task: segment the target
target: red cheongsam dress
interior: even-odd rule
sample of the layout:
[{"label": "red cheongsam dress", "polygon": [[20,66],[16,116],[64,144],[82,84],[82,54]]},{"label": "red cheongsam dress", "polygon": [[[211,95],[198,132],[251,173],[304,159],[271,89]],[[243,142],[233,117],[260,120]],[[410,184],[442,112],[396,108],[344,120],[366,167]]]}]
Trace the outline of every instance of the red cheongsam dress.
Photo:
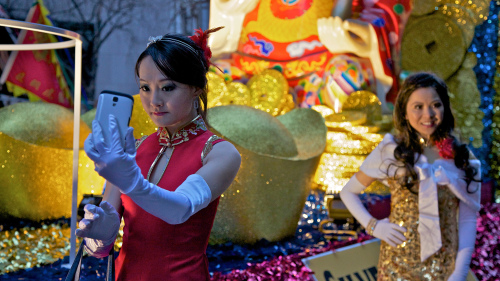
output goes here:
[{"label": "red cheongsam dress", "polygon": [[[209,237],[218,206],[219,198],[213,201],[209,205],[192,216],[184,223],[176,225],[171,225],[148,213],[136,204],[126,195],[122,194],[121,198],[124,223],[123,244],[116,262],[116,280],[141,281],[178,281],[196,281],[209,280],[208,261],[206,253]],[[152,164],[155,160],[163,146],[172,146],[173,150],[170,160],[162,177],[157,185],[166,190],[173,191],[186,180],[188,176],[197,172],[202,166],[202,153],[206,145],[210,147],[210,143],[214,144],[223,140],[213,135],[206,127],[200,115],[190,123],[170,137],[164,128],[160,128],[157,133],[147,137],[138,147],[136,160],[145,179]]]}]

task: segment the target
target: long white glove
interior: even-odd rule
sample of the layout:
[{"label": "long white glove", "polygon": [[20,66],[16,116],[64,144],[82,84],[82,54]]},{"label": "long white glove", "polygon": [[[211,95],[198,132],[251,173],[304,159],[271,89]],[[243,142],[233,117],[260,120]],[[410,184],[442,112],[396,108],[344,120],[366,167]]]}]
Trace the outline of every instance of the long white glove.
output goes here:
[{"label": "long white glove", "polygon": [[95,257],[100,258],[107,256],[112,248],[120,226],[120,220],[119,215],[111,204],[105,201],[102,201],[99,207],[91,204],[85,205],[84,209],[85,213],[84,218],[79,223],[80,228],[76,230],[75,235],[85,238],[85,248],[88,253]]},{"label": "long white glove", "polygon": [[143,176],[135,160],[136,151],[135,146],[135,141],[133,137],[133,129],[129,127],[125,140],[125,148],[121,147],[120,137],[115,118],[111,114],[109,122],[109,127],[111,132],[111,136],[110,140],[105,140],[102,134],[101,126],[94,120],[92,124],[93,133],[86,139],[84,147],[85,151],[91,160],[95,161],[95,169],[101,176],[114,185],[123,193],[127,195],[144,210],[170,224],[179,224],[184,222],[191,216],[201,209],[205,208],[210,203],[212,196],[210,188],[202,177],[196,174],[190,176],[173,192],[165,190],[147,181]]},{"label": "long white glove", "polygon": [[451,281],[465,281],[470,268],[470,263],[472,254],[474,251],[475,242],[476,238],[476,229],[477,217],[476,212],[471,209],[468,205],[460,201],[459,206],[459,223],[458,227],[459,243],[458,251],[455,264],[455,269],[451,275],[448,280]]},{"label": "long white glove", "polygon": [[110,139],[105,139],[102,132],[102,128],[95,119],[92,123],[92,132],[87,138],[84,143],[84,149],[89,158],[94,161],[95,169],[99,175],[123,191],[128,191],[132,189],[142,177],[140,169],[137,165],[135,159],[136,154],[135,141],[133,134],[133,128],[129,127],[126,134],[124,148],[122,146],[116,118],[111,114],[109,118]]},{"label": "long white glove", "polygon": [[[340,193],[340,197],[352,215],[366,228],[369,222],[373,218],[371,215],[366,209],[359,198],[358,194],[362,192],[366,187],[360,183],[355,174],[343,188]],[[406,232],[406,228],[400,226],[396,224],[392,223],[391,224],[387,218],[382,220],[378,221],[374,229],[373,236],[385,241],[390,245],[394,247],[406,241],[406,239],[403,233]]]}]

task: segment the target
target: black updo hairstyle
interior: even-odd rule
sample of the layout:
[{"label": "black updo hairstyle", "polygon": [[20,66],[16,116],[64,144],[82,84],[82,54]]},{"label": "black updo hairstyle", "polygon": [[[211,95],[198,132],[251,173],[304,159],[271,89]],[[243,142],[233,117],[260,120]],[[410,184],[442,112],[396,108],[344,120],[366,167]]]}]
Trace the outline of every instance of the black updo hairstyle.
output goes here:
[{"label": "black updo hairstyle", "polygon": [[167,77],[177,82],[191,86],[201,90],[203,92],[198,96],[201,101],[197,111],[203,118],[208,125],[206,112],[207,108],[207,79],[206,75],[209,68],[209,62],[206,61],[204,51],[192,40],[185,36],[177,34],[166,34],[160,39],[150,43],[144,51],[140,54],[135,66],[135,74],[139,78],[139,70],[141,63],[147,56],[151,57],[160,72],[161,72]]}]

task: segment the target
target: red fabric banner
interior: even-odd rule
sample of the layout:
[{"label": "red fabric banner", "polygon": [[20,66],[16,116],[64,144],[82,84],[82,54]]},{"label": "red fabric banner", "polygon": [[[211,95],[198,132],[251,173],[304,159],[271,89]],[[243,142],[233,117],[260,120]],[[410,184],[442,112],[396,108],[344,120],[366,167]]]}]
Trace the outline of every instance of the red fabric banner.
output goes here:
[{"label": "red fabric banner", "polygon": [[[16,96],[27,94],[31,101],[44,100],[42,101],[58,104],[68,108],[72,108],[73,104],[69,88],[67,83],[62,73],[59,61],[54,50],[37,50],[33,51],[23,51],[13,52],[10,56],[14,56],[13,63],[6,82],[8,90]],[[53,35],[37,32],[23,30],[19,36],[18,44],[23,44],[44,43],[57,42],[57,40]],[[47,25],[52,25],[50,21],[47,17],[48,13],[47,9],[43,6],[43,2],[39,0],[31,9],[26,21],[36,23]]]}]

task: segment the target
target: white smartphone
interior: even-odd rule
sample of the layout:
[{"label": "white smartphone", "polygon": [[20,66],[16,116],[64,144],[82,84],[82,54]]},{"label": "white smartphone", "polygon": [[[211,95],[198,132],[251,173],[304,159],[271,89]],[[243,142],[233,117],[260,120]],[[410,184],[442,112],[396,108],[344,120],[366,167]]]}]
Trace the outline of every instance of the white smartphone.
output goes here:
[{"label": "white smartphone", "polygon": [[105,90],[99,95],[95,118],[101,126],[104,137],[106,140],[110,140],[111,135],[109,127],[109,115],[113,114],[116,118],[118,123],[118,128],[120,133],[122,146],[124,147],[125,141],[125,136],[130,122],[134,101],[133,97],[127,94]]}]

